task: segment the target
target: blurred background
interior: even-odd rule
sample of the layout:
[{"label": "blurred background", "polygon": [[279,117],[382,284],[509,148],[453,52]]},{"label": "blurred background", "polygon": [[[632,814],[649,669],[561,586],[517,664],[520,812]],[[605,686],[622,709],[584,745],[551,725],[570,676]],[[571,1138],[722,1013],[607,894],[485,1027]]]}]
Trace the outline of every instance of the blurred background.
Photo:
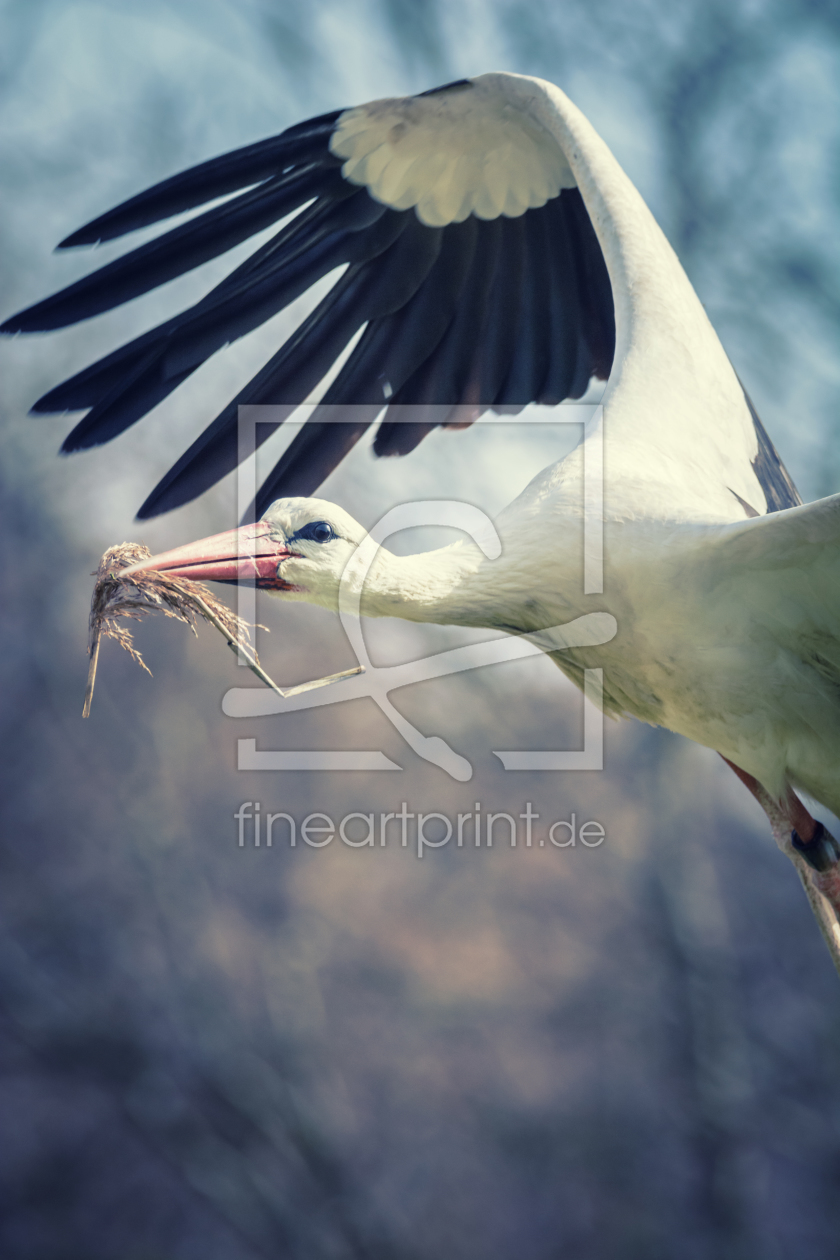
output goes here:
[{"label": "blurred background", "polygon": [[[547,659],[512,663],[395,692],[395,703],[425,734],[441,734],[475,766],[471,783],[457,783],[410,751],[370,700],[257,721],[223,717],[222,696],[244,678],[216,632],[151,621],[135,633],[154,678],[105,643],[91,720],[81,722],[90,573],[109,544],[139,538],[156,551],[231,526],[236,508],[231,484],[151,524],[132,521],[150,487],[313,303],[312,297],[224,353],[116,444],[65,460],[54,455],[72,421],[25,414],[42,391],[207,290],[229,259],[65,333],[7,340],[2,350],[3,778],[0,1076],[3,1115],[1,1254],[11,1260],[345,1260],[492,1260],[618,1257],[736,1260],[835,1257],[840,1226],[840,988],[792,868],[776,850],[760,810],[713,753],[637,723],[607,724],[604,772],[504,774],[491,749],[580,747],[583,701]],[[3,315],[30,304],[90,269],[90,251],[49,252],[71,230],[154,180],[319,113],[497,68],[538,75],[561,84],[603,135],[664,226],[805,500],[840,490],[837,369],[840,7],[825,0],[352,0],[146,0],[4,0],[0,5],[0,152]],[[402,499],[450,494],[495,511],[568,445],[568,429],[481,429],[432,436],[406,461],[376,461],[361,445],[322,490],[368,525]],[[266,813],[443,812],[534,810],[544,820],[598,820],[607,834],[600,848],[441,848],[418,860],[412,848],[237,847],[236,809],[257,799]],[[289,684],[354,663],[338,623],[322,611],[265,601],[260,649],[269,672]],[[255,738],[259,749],[381,748],[402,773],[244,773],[236,770],[236,739]],[[374,660],[396,662],[459,641],[457,632],[381,623],[368,636]]]}]

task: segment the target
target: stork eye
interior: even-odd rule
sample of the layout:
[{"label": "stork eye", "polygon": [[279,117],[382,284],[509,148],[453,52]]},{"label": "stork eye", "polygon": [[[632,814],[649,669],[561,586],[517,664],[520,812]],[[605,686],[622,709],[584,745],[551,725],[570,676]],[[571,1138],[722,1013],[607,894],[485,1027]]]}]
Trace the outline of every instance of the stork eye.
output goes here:
[{"label": "stork eye", "polygon": [[308,523],[297,532],[296,537],[307,540],[310,540],[320,544],[325,543],[336,536],[331,526],[326,521],[316,521]]}]

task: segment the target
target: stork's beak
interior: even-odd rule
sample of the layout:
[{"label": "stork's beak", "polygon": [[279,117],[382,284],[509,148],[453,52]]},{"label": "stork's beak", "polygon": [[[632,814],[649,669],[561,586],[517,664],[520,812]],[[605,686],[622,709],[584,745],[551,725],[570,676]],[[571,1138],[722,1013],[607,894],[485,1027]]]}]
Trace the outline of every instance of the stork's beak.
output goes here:
[{"label": "stork's beak", "polygon": [[165,572],[169,576],[216,582],[253,584],[262,589],[288,590],[292,588],[278,576],[278,566],[282,559],[293,554],[284,543],[270,538],[270,525],[263,520],[164,552],[120,571],[121,578],[145,571]]}]

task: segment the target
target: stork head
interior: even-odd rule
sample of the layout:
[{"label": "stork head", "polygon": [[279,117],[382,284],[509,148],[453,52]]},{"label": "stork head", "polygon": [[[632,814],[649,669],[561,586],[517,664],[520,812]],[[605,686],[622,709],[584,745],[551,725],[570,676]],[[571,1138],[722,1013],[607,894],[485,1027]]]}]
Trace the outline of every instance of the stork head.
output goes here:
[{"label": "stork head", "polygon": [[122,577],[141,571],[156,571],[195,580],[254,585],[279,596],[336,608],[341,577],[347,563],[367,533],[351,516],[336,505],[315,498],[287,498],[275,501],[259,521],[151,557],[122,571]]}]

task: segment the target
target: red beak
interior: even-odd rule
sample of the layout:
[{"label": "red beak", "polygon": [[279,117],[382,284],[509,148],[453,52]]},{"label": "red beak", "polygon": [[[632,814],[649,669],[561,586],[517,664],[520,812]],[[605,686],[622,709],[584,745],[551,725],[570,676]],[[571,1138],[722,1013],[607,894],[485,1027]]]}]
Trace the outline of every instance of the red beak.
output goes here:
[{"label": "red beak", "polygon": [[122,570],[121,577],[144,571],[164,572],[172,576],[204,581],[253,584],[262,589],[289,590],[292,586],[277,576],[278,565],[283,558],[293,554],[284,543],[273,540],[270,536],[270,525],[263,520],[164,552]]}]

